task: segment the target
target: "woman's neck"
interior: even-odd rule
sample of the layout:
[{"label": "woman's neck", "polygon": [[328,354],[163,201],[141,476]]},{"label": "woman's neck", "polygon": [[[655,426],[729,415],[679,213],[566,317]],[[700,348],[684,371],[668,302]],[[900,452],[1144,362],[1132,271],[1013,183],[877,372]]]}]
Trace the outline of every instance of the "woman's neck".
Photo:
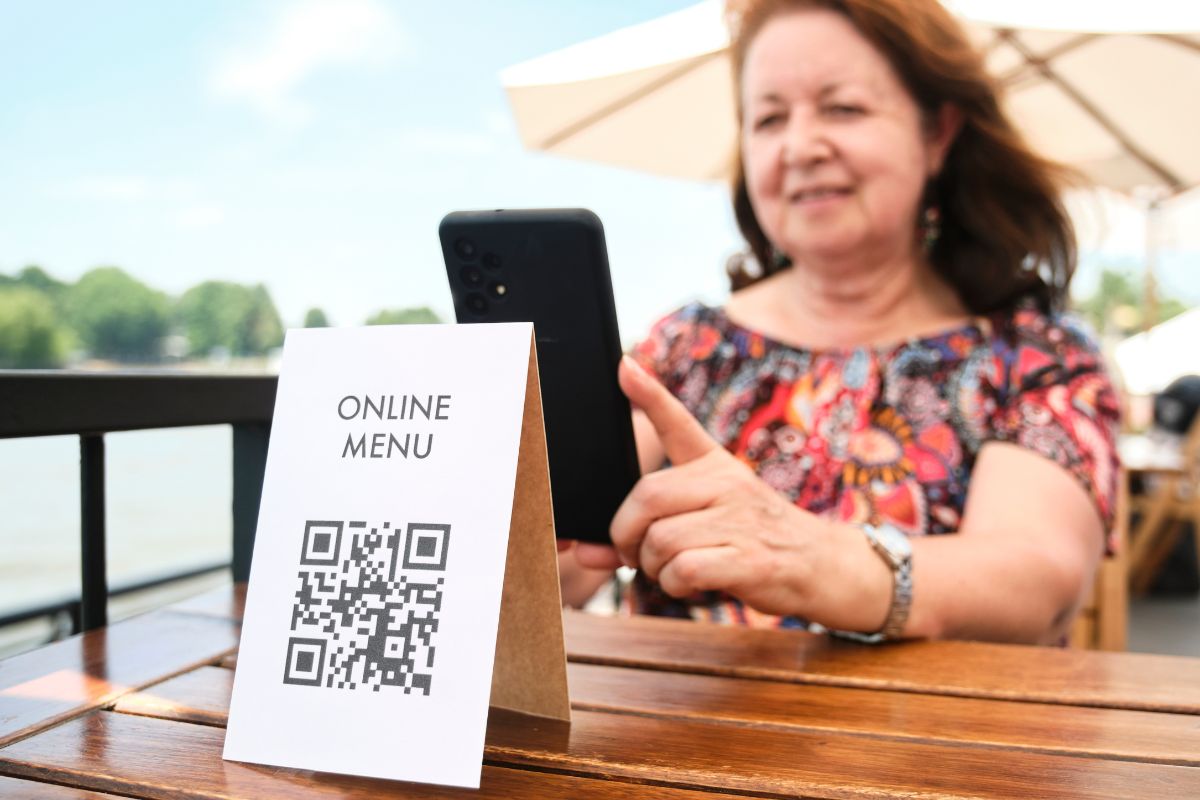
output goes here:
[{"label": "woman's neck", "polygon": [[780,341],[816,349],[829,349],[889,344],[920,335],[933,333],[966,321],[970,316],[955,292],[923,260],[899,259],[866,269],[810,269],[801,264],[771,276],[732,296],[727,309],[732,320]]}]

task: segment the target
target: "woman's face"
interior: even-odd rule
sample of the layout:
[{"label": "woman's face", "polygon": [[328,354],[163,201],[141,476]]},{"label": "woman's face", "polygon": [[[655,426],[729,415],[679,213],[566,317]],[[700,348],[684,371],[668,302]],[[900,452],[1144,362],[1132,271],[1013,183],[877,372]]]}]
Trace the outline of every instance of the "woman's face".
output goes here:
[{"label": "woman's face", "polygon": [[799,264],[858,257],[865,263],[912,253],[918,207],[926,180],[939,170],[953,131],[928,131],[919,109],[883,55],[861,36],[844,16],[827,10],[805,10],[780,15],[767,22],[749,46],[742,72],[743,121],[741,143],[748,193],[758,221],[770,241]]}]

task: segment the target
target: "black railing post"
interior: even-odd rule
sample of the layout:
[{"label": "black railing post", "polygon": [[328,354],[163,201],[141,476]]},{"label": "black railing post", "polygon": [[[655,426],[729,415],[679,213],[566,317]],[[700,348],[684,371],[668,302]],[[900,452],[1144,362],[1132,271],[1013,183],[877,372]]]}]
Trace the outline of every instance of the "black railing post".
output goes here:
[{"label": "black railing post", "polygon": [[103,436],[99,434],[80,435],[81,459],[81,606],[79,618],[80,627],[85,631],[105,626],[107,621],[106,533],[105,524],[105,465]]},{"label": "black railing post", "polygon": [[268,424],[244,423],[233,425],[233,549],[232,566],[233,580],[241,582],[249,579],[251,561],[266,463],[270,429]]}]

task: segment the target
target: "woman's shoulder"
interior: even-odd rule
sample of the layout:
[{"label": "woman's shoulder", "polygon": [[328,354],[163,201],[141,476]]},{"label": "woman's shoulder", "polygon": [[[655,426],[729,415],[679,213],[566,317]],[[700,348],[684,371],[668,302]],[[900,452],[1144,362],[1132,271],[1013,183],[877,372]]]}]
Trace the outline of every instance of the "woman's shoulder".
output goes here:
[{"label": "woman's shoulder", "polygon": [[691,367],[699,354],[698,342],[716,342],[724,337],[724,316],[720,309],[708,306],[702,302],[694,301],[686,304],[665,315],[653,324],[648,334],[634,346],[631,355],[669,386],[673,386]]},{"label": "woman's shoulder", "polygon": [[1045,311],[1031,305],[1021,305],[1014,309],[992,315],[989,319],[991,329],[989,340],[996,358],[1004,367],[1013,383],[1024,385],[1071,373],[1104,371],[1103,358],[1095,337],[1086,323],[1069,312]]},{"label": "woman's shoulder", "polygon": [[674,346],[701,338],[721,337],[727,325],[727,321],[721,308],[709,306],[699,301],[692,301],[668,313],[660,318],[652,325],[648,335],[643,339],[636,349],[656,348],[669,349]]},{"label": "woman's shoulder", "polygon": [[722,308],[708,305],[701,301],[693,300],[671,311],[658,319],[651,330],[666,328],[674,329],[704,325],[719,325],[723,316]]}]

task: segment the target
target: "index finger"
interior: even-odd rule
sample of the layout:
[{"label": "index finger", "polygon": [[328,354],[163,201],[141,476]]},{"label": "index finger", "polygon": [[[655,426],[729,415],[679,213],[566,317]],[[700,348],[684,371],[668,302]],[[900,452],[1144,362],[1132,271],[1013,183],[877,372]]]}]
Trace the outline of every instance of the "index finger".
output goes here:
[{"label": "index finger", "polygon": [[701,457],[720,447],[709,435],[688,409],[657,380],[649,374],[628,355],[621,359],[618,376],[621,388],[631,402],[642,409],[654,427],[661,441],[667,456],[673,464],[683,464]]}]

